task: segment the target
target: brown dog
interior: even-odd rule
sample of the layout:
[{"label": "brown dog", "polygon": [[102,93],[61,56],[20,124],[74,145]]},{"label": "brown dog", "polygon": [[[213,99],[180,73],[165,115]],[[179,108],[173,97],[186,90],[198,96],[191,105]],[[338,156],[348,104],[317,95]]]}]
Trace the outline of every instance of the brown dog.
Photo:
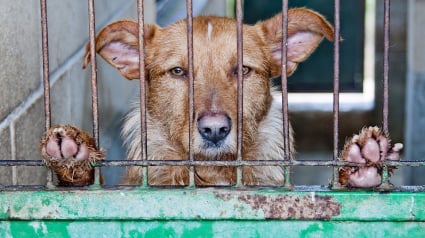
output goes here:
[{"label": "brown dog", "polygon": [[[237,106],[237,41],[235,20],[217,17],[198,17],[193,20],[194,64],[194,116],[193,149],[195,160],[236,160],[237,148],[236,140]],[[147,92],[147,149],[148,160],[188,160],[188,137],[189,120],[186,21],[182,20],[165,28],[149,25],[145,29],[145,53]],[[242,159],[247,160],[283,160],[284,146],[281,106],[279,100],[274,100],[269,79],[280,75],[281,69],[282,14],[252,26],[243,25],[243,78],[244,82]],[[88,134],[73,126],[52,126],[41,140],[40,148],[45,161],[57,173],[60,185],[86,185],[94,183],[94,175],[91,163],[104,158],[104,152],[97,149],[93,140]],[[339,169],[339,181],[342,186],[353,187],[376,187],[382,183],[382,163],[386,160],[400,160],[399,152],[403,146],[398,143],[391,147],[389,135],[376,127],[368,127],[348,140],[341,154],[341,160],[360,164],[354,167],[346,166]],[[333,27],[318,13],[302,8],[288,10],[287,76],[291,75],[300,62],[304,61],[315,49],[324,37],[333,41]],[[126,78],[139,79],[138,23],[131,21],[118,21],[107,26],[98,35],[96,41],[96,51]],[[189,168],[185,166],[150,166],[148,170],[148,183],[155,186],[170,185],[183,186],[189,184]],[[236,181],[236,167],[226,166],[195,166],[195,183],[200,186],[219,185],[233,185]],[[283,170],[278,166],[244,166],[242,176],[244,185],[282,185],[284,181]],[[127,117],[122,133],[128,148],[128,160],[141,160],[140,110],[137,106]],[[126,173],[122,184],[141,184],[141,167],[131,167]],[[84,62],[84,68],[91,62],[88,46]],[[291,129],[289,145],[292,153],[294,149]]]},{"label": "brown dog", "polygon": [[[237,114],[237,37],[235,20],[221,17],[196,17],[193,21],[194,73],[194,119],[193,146],[195,160],[236,160],[237,146],[236,142]],[[188,160],[188,65],[187,52],[186,21],[182,20],[164,28],[153,25],[145,26],[145,52],[147,91],[147,116],[148,160]],[[243,25],[243,94],[243,144],[242,159],[247,160],[283,160],[284,148],[281,103],[273,99],[270,79],[280,75],[281,69],[282,13],[270,19],[253,25]],[[92,142],[70,134],[68,130],[79,130],[74,127],[58,126],[48,131],[42,141],[41,146],[43,157],[55,170],[62,184],[69,184],[83,185],[93,183],[92,168],[87,169],[85,176],[73,171],[78,167],[89,166],[84,162],[102,159],[103,155],[96,150]],[[288,16],[287,76],[291,75],[300,63],[308,57],[325,37],[329,40],[333,41],[333,28],[322,16],[315,12],[304,8],[289,9]],[[118,21],[107,26],[98,35],[96,41],[96,51],[127,79],[139,79],[138,23],[131,21]],[[236,167],[204,166],[196,166],[195,171],[195,183],[200,186],[217,185],[233,185],[236,181]],[[148,168],[149,185],[187,185],[189,181],[189,169],[185,166],[153,166]],[[282,168],[278,166],[243,167],[243,184],[248,185],[281,185],[284,181]],[[128,116],[125,122],[122,133],[128,146],[128,160],[141,160],[140,110],[137,106]],[[123,184],[141,184],[141,167],[132,167],[127,171]],[[89,64],[90,56],[87,48],[84,67]],[[290,151],[294,150],[291,130]],[[80,164],[74,161],[84,161]]]}]

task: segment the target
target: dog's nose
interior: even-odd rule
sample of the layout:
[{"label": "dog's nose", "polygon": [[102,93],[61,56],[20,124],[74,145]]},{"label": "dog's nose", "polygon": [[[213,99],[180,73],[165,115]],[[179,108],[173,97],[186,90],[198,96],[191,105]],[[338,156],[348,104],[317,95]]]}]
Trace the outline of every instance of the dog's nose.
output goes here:
[{"label": "dog's nose", "polygon": [[227,114],[219,112],[218,113],[214,112],[210,112],[202,114],[198,117],[197,124],[198,130],[202,138],[212,143],[217,146],[220,142],[226,138],[229,133],[231,129],[231,120]]}]

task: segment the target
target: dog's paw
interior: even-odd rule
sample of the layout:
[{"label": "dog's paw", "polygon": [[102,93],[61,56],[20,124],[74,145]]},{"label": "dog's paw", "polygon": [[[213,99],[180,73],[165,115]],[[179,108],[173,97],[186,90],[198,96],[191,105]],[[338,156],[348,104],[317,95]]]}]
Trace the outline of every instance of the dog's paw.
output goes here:
[{"label": "dog's paw", "polygon": [[52,168],[57,175],[59,180],[59,184],[64,186],[75,185],[80,186],[92,184],[94,180],[94,168],[90,165],[94,162],[104,159],[104,151],[97,149],[93,138],[83,131],[71,125],[57,125],[50,128],[45,134],[41,140],[40,147],[41,153],[44,160],[47,165]]},{"label": "dog's paw", "polygon": [[[379,186],[382,182],[382,168],[381,163],[387,160],[397,161],[401,159],[399,154],[403,147],[402,143],[397,143],[391,146],[389,135],[377,127],[369,127],[363,129],[359,134],[354,136],[346,142],[342,152],[340,160],[349,162],[358,163],[359,167],[343,167],[339,169],[339,182],[342,186],[347,187],[370,188]],[[395,168],[389,168],[390,173]]]}]

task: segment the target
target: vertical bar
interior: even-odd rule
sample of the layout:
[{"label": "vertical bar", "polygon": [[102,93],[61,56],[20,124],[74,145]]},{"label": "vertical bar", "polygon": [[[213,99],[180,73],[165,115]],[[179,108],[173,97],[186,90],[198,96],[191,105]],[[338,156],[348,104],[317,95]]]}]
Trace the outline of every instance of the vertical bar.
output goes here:
[{"label": "vertical bar", "polygon": [[[143,0],[137,0],[138,17],[139,35],[138,34],[139,42],[139,60],[140,94],[140,104],[141,132],[141,136],[142,160],[145,161],[147,160],[147,134],[146,111],[146,90],[145,67],[145,62],[144,39],[144,11]],[[148,185],[147,167],[145,166],[141,168],[143,169],[142,176],[142,186],[145,187]]]},{"label": "vertical bar", "polygon": [[44,94],[44,100],[45,122],[45,129],[48,130],[51,125],[51,118],[50,97],[50,93],[49,70],[49,62],[48,41],[48,37],[47,14],[47,9],[46,0],[40,0],[41,14],[41,18],[42,40],[42,49],[43,71]]},{"label": "vertical bar", "polygon": [[[42,41],[42,53],[43,75],[44,97],[45,126],[46,132],[51,126],[51,115],[50,92],[49,68],[48,36],[47,15],[47,5],[46,0],[40,0],[41,16]],[[53,176],[53,172],[49,168],[46,177],[46,187],[50,189],[54,187],[52,180]]]},{"label": "vertical bar", "polygon": [[[242,144],[243,140],[242,136],[243,128],[243,31],[242,26],[243,22],[242,1],[238,0],[236,2],[236,8],[237,30],[237,73],[238,77],[237,78],[237,111],[238,109],[237,116],[237,161],[242,161]],[[238,165],[237,170],[237,179],[236,186],[238,187],[242,186],[242,167]]]},{"label": "vertical bar", "polygon": [[[91,78],[91,83],[92,105],[93,127],[93,137],[95,141],[96,147],[99,148],[99,139],[98,116],[98,100],[97,77],[97,69],[96,58],[95,35],[95,19],[94,4],[94,0],[88,0],[89,22],[89,34],[90,42]],[[94,184],[95,186],[100,184],[100,171],[99,167],[95,167],[95,179]]]},{"label": "vertical bar", "polygon": [[384,43],[383,76],[383,109],[382,114],[383,112],[383,126],[383,130],[386,134],[388,131],[388,100],[389,88],[388,84],[389,78],[389,49],[390,21],[390,0],[385,0],[384,3]]},{"label": "vertical bar", "polygon": [[[194,161],[193,148],[193,132],[194,110],[194,91],[193,58],[193,17],[192,0],[186,0],[187,24],[187,39],[188,61],[188,70],[189,84],[188,88],[189,98],[189,129],[188,127],[189,133],[189,159],[192,163]],[[190,165],[189,176],[189,186],[192,187],[195,185],[194,178],[194,167]]]},{"label": "vertical bar", "polygon": [[[384,133],[388,133],[388,120],[389,108],[388,104],[389,94],[389,46],[390,38],[389,40],[390,34],[390,0],[385,0],[384,3],[384,43],[383,76],[382,82],[383,86],[383,93],[382,98],[383,96],[382,121],[382,125]],[[388,167],[384,166],[382,169],[382,182],[380,186],[381,189],[387,190],[392,188],[392,184],[389,182],[388,171]]]},{"label": "vertical bar", "polygon": [[[340,0],[335,0],[334,3],[334,76],[333,74],[334,79],[333,102],[333,160],[338,160],[339,126],[339,79],[340,71],[339,67],[340,55],[339,53],[340,49],[339,45],[340,33]],[[333,176],[333,187],[339,187],[338,178],[338,167],[334,167]]]},{"label": "vertical bar", "polygon": [[[284,147],[284,159],[287,160],[292,159],[290,155],[291,151],[290,150],[290,144],[288,110],[288,98],[287,75],[287,49],[288,27],[288,0],[282,0],[282,49],[281,72],[281,79],[282,101],[283,125]],[[290,188],[291,186],[290,171],[291,167],[285,167],[284,169],[285,187]]]}]

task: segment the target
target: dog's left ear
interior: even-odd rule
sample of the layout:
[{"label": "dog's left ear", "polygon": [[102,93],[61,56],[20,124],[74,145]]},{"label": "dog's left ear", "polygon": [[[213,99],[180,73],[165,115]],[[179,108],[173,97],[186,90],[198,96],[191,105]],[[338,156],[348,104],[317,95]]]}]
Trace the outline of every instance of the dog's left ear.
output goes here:
[{"label": "dog's left ear", "polygon": [[[311,10],[303,8],[295,8],[288,11],[288,27],[287,50],[287,76],[291,75],[296,69],[299,63],[305,60],[316,48],[320,43],[324,37],[333,42],[334,35],[333,28],[329,22],[325,20],[323,16]],[[281,75],[282,25],[282,13],[281,13],[263,22],[257,23],[261,28],[267,43],[270,48],[272,56],[272,70],[271,68],[272,78]]]}]

